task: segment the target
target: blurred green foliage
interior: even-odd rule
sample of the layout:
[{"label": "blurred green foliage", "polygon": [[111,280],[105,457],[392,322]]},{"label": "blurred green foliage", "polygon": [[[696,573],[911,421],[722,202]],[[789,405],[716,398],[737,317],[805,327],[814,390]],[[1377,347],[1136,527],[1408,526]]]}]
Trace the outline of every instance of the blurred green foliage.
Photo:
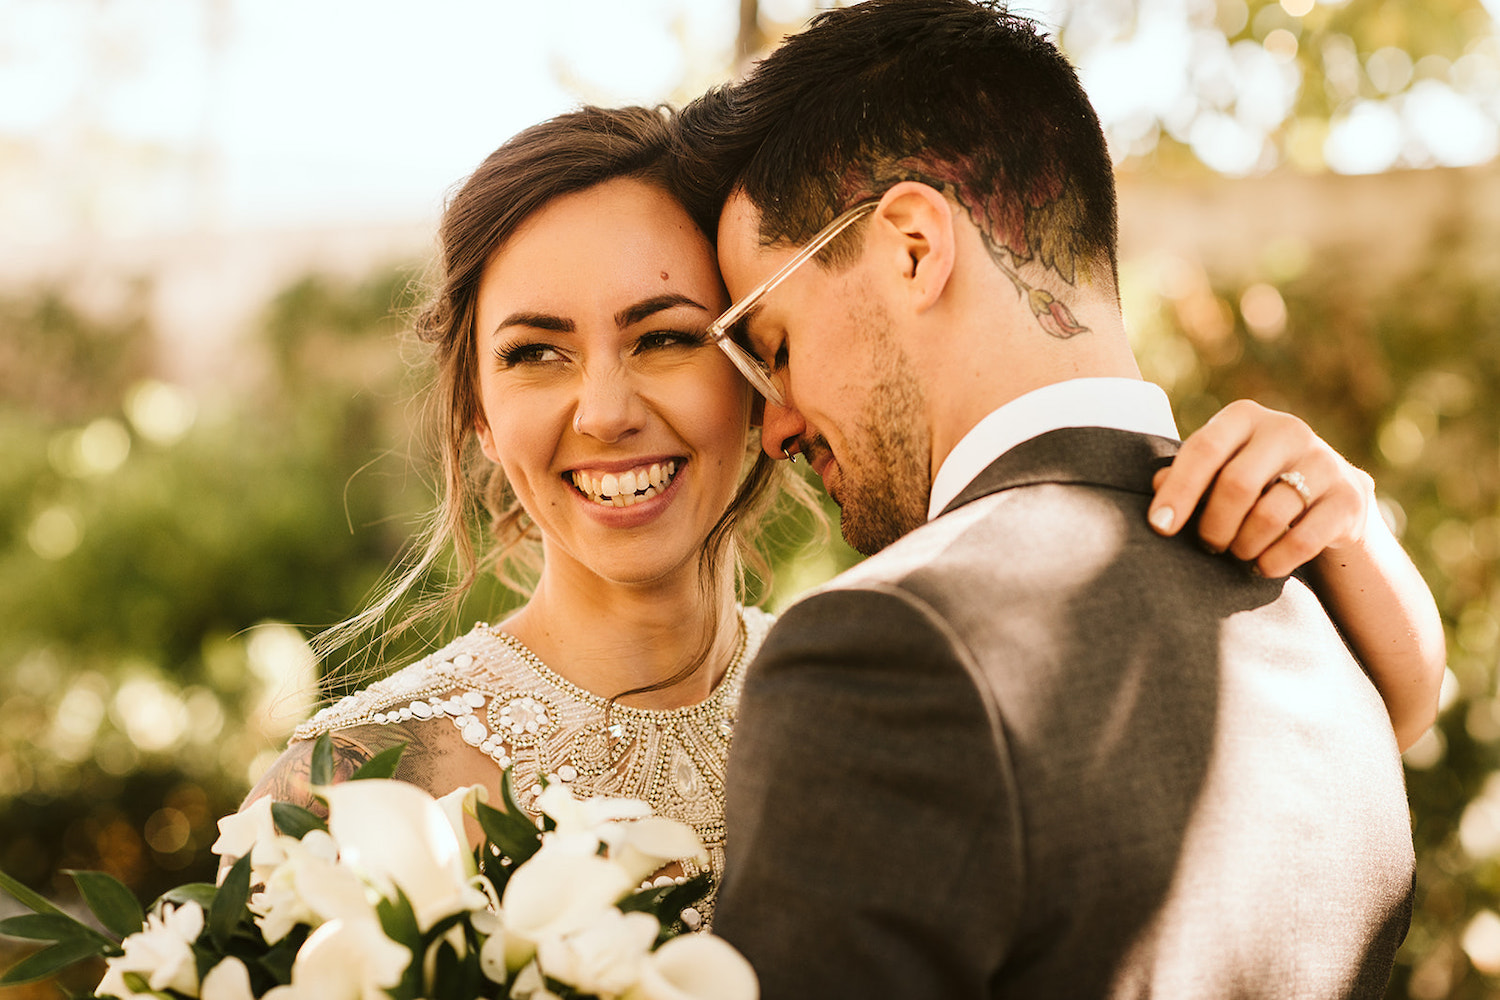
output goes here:
[{"label": "blurred green foliage", "polygon": [[6,390],[0,410],[0,697],[0,867],[47,891],[62,892],[61,867],[101,868],[149,896],[176,882],[212,874],[216,818],[238,805],[254,763],[276,747],[305,708],[312,671],[300,638],[275,622],[318,628],[355,609],[405,539],[412,513],[427,501],[423,483],[408,470],[402,366],[391,349],[405,295],[405,276],[392,274],[350,288],[311,278],[284,292],[266,312],[267,350],[242,372],[240,384],[186,391],[148,377],[155,343],[144,317],[144,288],[116,315],[96,320],[50,289],[3,303]]}]

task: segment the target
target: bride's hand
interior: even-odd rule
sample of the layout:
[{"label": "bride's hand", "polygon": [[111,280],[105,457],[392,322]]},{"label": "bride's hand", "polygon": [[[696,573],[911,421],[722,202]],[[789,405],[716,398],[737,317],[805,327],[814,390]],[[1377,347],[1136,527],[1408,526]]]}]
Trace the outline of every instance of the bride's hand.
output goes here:
[{"label": "bride's hand", "polygon": [[1323,552],[1361,543],[1376,505],[1372,478],[1346,461],[1300,419],[1245,399],[1232,402],[1184,441],[1171,466],[1157,472],[1149,519],[1160,534],[1175,535],[1202,501],[1197,533],[1206,547],[1217,552],[1228,551],[1268,577],[1283,577]]}]

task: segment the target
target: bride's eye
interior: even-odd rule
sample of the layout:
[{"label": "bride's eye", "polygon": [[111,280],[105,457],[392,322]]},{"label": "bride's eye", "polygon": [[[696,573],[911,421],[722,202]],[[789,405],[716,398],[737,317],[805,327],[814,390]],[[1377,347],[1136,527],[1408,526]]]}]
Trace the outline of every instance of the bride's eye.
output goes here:
[{"label": "bride's eye", "polygon": [[555,362],[563,359],[562,354],[554,347],[545,343],[527,342],[521,342],[512,344],[495,346],[494,353],[504,369]]},{"label": "bride's eye", "polygon": [[703,346],[708,342],[705,334],[701,331],[667,330],[656,330],[642,335],[635,343],[634,353],[639,354],[666,349],[679,348],[695,348]]}]

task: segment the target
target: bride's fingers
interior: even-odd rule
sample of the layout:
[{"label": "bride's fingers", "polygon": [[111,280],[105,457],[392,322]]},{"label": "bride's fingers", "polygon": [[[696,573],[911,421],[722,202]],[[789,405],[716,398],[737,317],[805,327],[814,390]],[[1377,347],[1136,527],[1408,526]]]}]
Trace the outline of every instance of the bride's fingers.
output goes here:
[{"label": "bride's fingers", "polygon": [[[1213,483],[1199,521],[1198,532],[1205,545],[1215,551],[1231,550],[1243,533],[1266,544],[1287,527],[1288,520],[1300,514],[1301,503],[1296,491],[1283,484],[1272,492],[1278,476],[1302,462],[1306,466],[1314,465],[1296,428],[1279,428],[1272,432],[1263,432],[1252,437],[1223,468]],[[1295,508],[1287,518],[1283,518],[1289,498]],[[1305,476],[1316,471],[1309,468]]]},{"label": "bride's fingers", "polygon": [[1334,503],[1315,505],[1278,539],[1265,549],[1255,560],[1256,569],[1265,577],[1276,578],[1288,576],[1299,567],[1313,559],[1327,547],[1325,539],[1338,532],[1344,515]]},{"label": "bride's fingers", "polygon": [[1253,504],[1241,522],[1237,532],[1226,548],[1231,554],[1245,562],[1254,562],[1286,536],[1289,532],[1310,509],[1293,488],[1286,484],[1275,480]]},{"label": "bride's fingers", "polygon": [[1220,472],[1252,435],[1254,424],[1245,408],[1238,405],[1247,401],[1238,401],[1216,414],[1196,432],[1185,440],[1169,467],[1158,471],[1152,481],[1156,492],[1147,515],[1152,525],[1160,534],[1171,535],[1178,531],[1197,507]]}]

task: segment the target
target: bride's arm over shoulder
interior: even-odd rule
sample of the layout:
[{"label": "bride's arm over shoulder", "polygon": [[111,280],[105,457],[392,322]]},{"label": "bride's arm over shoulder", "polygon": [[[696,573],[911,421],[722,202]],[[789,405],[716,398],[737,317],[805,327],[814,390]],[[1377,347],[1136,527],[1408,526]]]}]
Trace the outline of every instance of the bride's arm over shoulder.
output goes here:
[{"label": "bride's arm over shoulder", "polygon": [[1149,519],[1161,534],[1176,534],[1202,501],[1197,533],[1208,548],[1232,553],[1268,577],[1282,577],[1309,562],[1309,580],[1366,667],[1387,708],[1402,751],[1417,740],[1434,723],[1447,653],[1441,621],[1432,593],[1378,512],[1372,478],[1346,461],[1300,419],[1242,399],[1229,404],[1186,440],[1171,467],[1158,473]]}]

